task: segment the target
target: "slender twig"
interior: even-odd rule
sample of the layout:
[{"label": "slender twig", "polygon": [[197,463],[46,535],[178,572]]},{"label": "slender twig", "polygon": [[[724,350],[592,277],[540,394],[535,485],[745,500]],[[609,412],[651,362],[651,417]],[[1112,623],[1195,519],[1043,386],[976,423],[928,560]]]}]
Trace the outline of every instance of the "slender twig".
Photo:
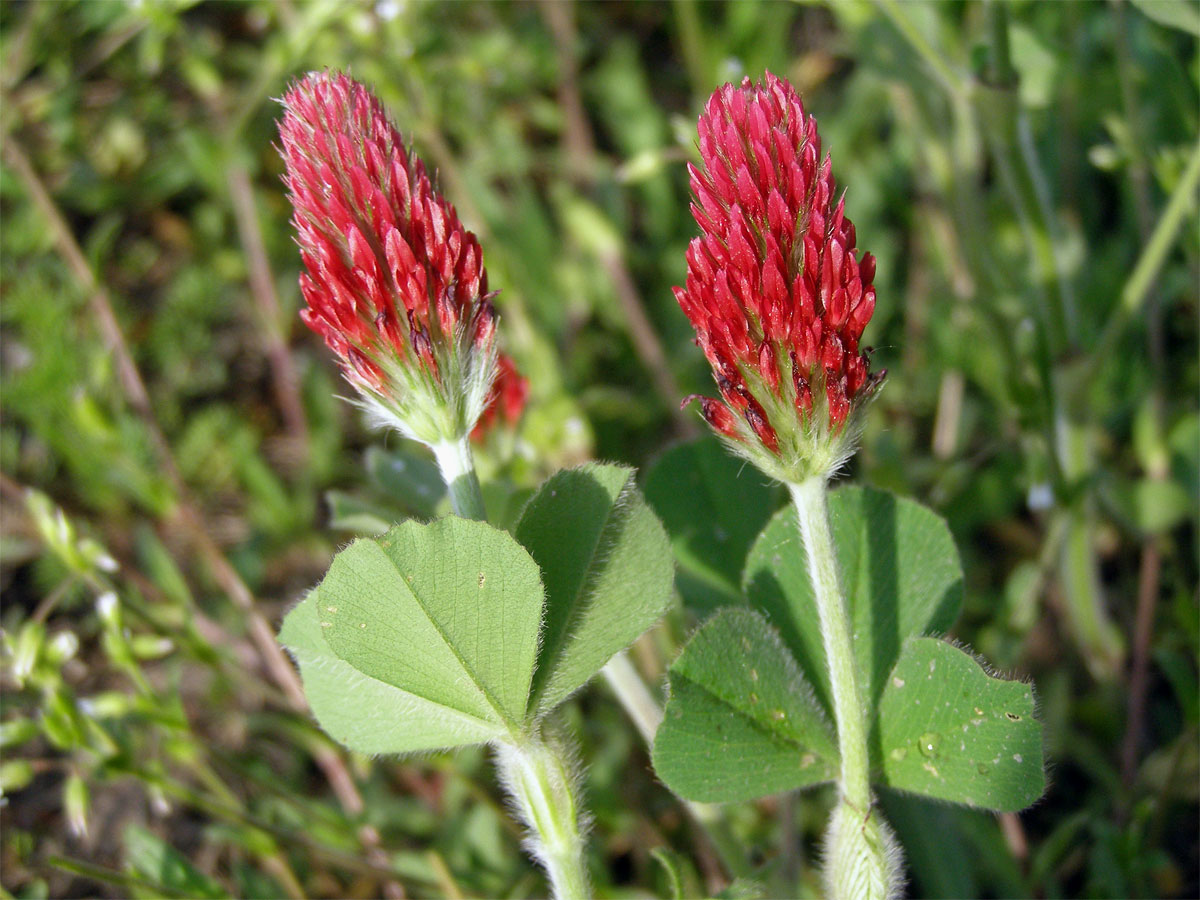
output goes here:
[{"label": "slender twig", "polygon": [[1138,755],[1144,724],[1149,656],[1159,589],[1161,554],[1155,541],[1149,539],[1142,548],[1135,622],[1128,691],[1126,728],[1121,751],[1121,771],[1123,784],[1128,788],[1133,784],[1137,769]]},{"label": "slender twig", "polygon": [[1114,45],[1122,107],[1128,126],[1130,157],[1127,168],[1134,201],[1134,207],[1139,234],[1143,242],[1148,241],[1153,227],[1153,212],[1150,193],[1150,173],[1146,155],[1139,139],[1144,132],[1141,121],[1141,110],[1135,92],[1133,68],[1128,32],[1127,4],[1121,0],[1110,0],[1115,25],[1114,34]]},{"label": "slender twig", "polygon": [[694,436],[700,432],[696,419],[683,411],[677,401],[684,396],[669,366],[664,348],[645,310],[645,306],[620,249],[615,248],[602,254],[601,262],[608,274],[626,321],[635,351],[652,380],[656,391],[666,404],[680,437]]},{"label": "slender twig", "polygon": [[262,861],[264,870],[279,882],[292,900],[305,900],[308,895],[292,870],[279,855],[266,857]]},{"label": "slender twig", "polygon": [[937,81],[941,84],[948,94],[959,95],[966,92],[967,84],[947,63],[943,54],[939,52],[931,45],[902,8],[902,4],[896,0],[876,0],[876,5],[892,22],[894,26],[909,43],[929,68]]},{"label": "slender twig", "polygon": [[1005,842],[1012,856],[1024,866],[1028,862],[1029,852],[1028,842],[1024,828],[1017,813],[1005,812],[999,815],[998,819]]},{"label": "slender twig", "polygon": [[1200,185],[1200,144],[1196,144],[1186,167],[1138,260],[1121,290],[1118,304],[1113,308],[1083,371],[1075,382],[1075,390],[1081,394],[1093,383],[1101,367],[1111,359],[1116,344],[1124,330],[1145,302],[1151,287],[1167,257]]},{"label": "slender twig", "polygon": [[792,888],[797,884],[803,863],[803,858],[800,834],[797,827],[797,791],[788,791],[779,797],[779,842],[780,874],[784,888]]},{"label": "slender twig", "polygon": [[938,459],[945,460],[952,457],[958,446],[958,434],[962,415],[965,379],[961,370],[955,368],[944,371],[939,390],[930,449]]},{"label": "slender twig", "polygon": [[158,896],[170,898],[187,898],[193,896],[194,892],[152,881],[114,869],[96,865],[87,861],[52,854],[45,862],[48,867],[59,870],[100,883],[126,890],[131,897],[138,891],[147,892],[152,896]]},{"label": "slender twig", "polygon": [[576,52],[576,40],[575,3],[544,2],[537,6],[554,36],[559,80],[557,95],[559,105],[564,115],[563,135],[567,157],[567,163],[577,181],[588,183],[592,181],[595,146],[591,128],[586,117],[578,85],[579,71]]},{"label": "slender twig", "polygon": [[240,243],[247,263],[250,289],[257,308],[262,342],[271,372],[273,389],[286,429],[295,449],[305,454],[308,449],[308,425],[295,369],[287,343],[287,330],[255,200],[252,179],[236,145],[248,115],[261,101],[260,87],[265,83],[261,80],[252,87],[250,95],[241,97],[236,107],[237,117],[232,124],[218,100],[210,100],[208,107],[224,139],[226,179]]},{"label": "slender twig", "polygon": [[[1149,242],[1154,229],[1154,214],[1151,196],[1151,174],[1146,151],[1141,138],[1146,133],[1142,123],[1142,110],[1135,90],[1132,55],[1129,41],[1127,4],[1121,0],[1110,0],[1115,25],[1114,34],[1118,79],[1122,106],[1127,126],[1127,142],[1130,158],[1126,169],[1133,198],[1138,234],[1143,245]],[[1160,294],[1151,288],[1148,292],[1146,318],[1148,359],[1154,376],[1156,393],[1161,393],[1165,377],[1166,351],[1163,324],[1163,309]],[[1155,403],[1156,411],[1161,409],[1161,404]]]},{"label": "slender twig", "polygon": [[673,5],[675,16],[676,33],[680,42],[680,51],[687,69],[694,97],[697,103],[702,102],[708,95],[711,89],[711,78],[706,39],[703,26],[698,15],[696,0],[674,0]]},{"label": "slender twig", "polygon": [[248,265],[251,291],[258,309],[265,353],[269,362],[274,392],[290,438],[297,449],[308,452],[308,426],[296,372],[286,339],[281,306],[263,237],[260,219],[255,205],[252,183],[246,168],[239,160],[237,152],[229,152],[227,163],[227,180],[240,242]]},{"label": "slender twig", "polygon": [[[178,504],[176,518],[208,566],[214,579],[239,609],[246,614],[249,633],[265,665],[295,711],[305,713],[308,709],[300,678],[275,640],[274,631],[263,614],[257,609],[254,596],[207,531],[169,445],[156,420],[145,385],[129,350],[106,289],[100,284],[68,224],[15,138],[9,135],[4,144],[4,155],[53,231],[58,248],[81,287],[89,296],[89,305],[116,363],[119,379],[127,399],[144,424],[162,468],[173,486]],[[331,747],[320,747],[314,755],[342,808],[353,817],[362,814],[364,802],[343,760]],[[371,826],[363,825],[358,834],[369,853],[380,852],[378,832]],[[400,885],[393,883],[387,891],[397,893]]]},{"label": "slender twig", "polygon": [[464,895],[449,867],[440,853],[431,848],[426,854],[426,858],[432,870],[440,892],[447,900],[463,900]]},{"label": "slender twig", "polygon": [[601,671],[605,680],[648,746],[652,745],[658,728],[663,720],[663,711],[632,664],[627,652],[621,651],[611,658]]},{"label": "slender twig", "polygon": [[1056,241],[1055,236],[1062,233],[1049,194],[1048,181],[1034,147],[1028,117],[1021,108],[1017,94],[1018,76],[1011,60],[1008,38],[1008,9],[1003,3],[993,2],[987,6],[989,60],[986,89],[976,91],[976,108],[1012,207],[1022,227],[1031,257],[1038,270],[1038,291],[1043,295],[1032,311],[1037,314],[1045,331],[1047,364],[1075,344],[1077,337],[1074,301],[1062,256],[1062,241]]},{"label": "slender twig", "polygon": [[[683,394],[671,370],[665,350],[647,313],[645,304],[630,270],[623,243],[615,242],[600,253],[600,261],[607,273],[626,322],[635,352],[671,414],[680,436],[694,436],[699,432],[696,418],[681,411],[678,403]],[[573,4],[550,2],[538,5],[554,37],[559,75],[558,98],[565,117],[563,133],[564,152],[578,185],[589,192],[595,192],[598,167],[595,139],[580,96],[576,50],[577,39]]]}]

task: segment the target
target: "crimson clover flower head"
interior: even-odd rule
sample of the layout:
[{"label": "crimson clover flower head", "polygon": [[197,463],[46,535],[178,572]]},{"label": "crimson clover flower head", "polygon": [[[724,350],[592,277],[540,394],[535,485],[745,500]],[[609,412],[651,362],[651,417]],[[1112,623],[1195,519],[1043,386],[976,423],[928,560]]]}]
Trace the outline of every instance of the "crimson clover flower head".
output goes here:
[{"label": "crimson clover flower head", "polygon": [[830,157],[822,157],[815,119],[807,115],[793,86],[768,72],[759,84],[725,85],[713,94],[698,122],[701,167],[689,165],[693,215],[702,231],[688,246],[686,286],[673,292],[696,330],[698,343],[712,367],[721,399],[691,396],[683,404],[700,399],[702,416],[726,443],[774,478],[793,483],[835,471],[851,455],[857,434],[857,413],[880,385],[886,373],[870,374],[868,356],[858,344],[875,307],[874,257],[857,252],[855,228],[844,213],[844,196],[836,196]]},{"label": "crimson clover flower head", "polygon": [[303,266],[300,285],[306,305],[300,316],[340,358],[343,372],[376,424],[389,425],[429,445],[460,439],[471,431],[486,406],[496,367],[496,315],[477,238],[459,222],[455,209],[434,187],[420,159],[411,154],[378,100],[366,87],[341,73],[313,72],[293,84],[283,99],[284,116],[280,124],[281,148]]}]

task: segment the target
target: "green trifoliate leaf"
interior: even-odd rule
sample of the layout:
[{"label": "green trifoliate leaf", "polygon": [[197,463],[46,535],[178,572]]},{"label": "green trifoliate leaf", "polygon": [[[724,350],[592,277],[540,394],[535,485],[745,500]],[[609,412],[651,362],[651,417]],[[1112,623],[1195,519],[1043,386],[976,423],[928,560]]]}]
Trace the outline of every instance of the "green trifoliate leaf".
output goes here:
[{"label": "green trifoliate leaf", "polygon": [[705,802],[739,801],[818,783],[834,778],[838,757],[832,728],[780,637],[759,614],[743,609],[726,609],[717,613],[698,630],[670,668],[670,697],[654,744],[653,761],[656,774],[675,792],[689,799]]},{"label": "green trifoliate leaf", "polygon": [[990,677],[968,653],[934,637],[909,640],[889,678],[879,706],[878,737],[885,784],[929,797],[1000,811],[1017,811],[1033,803],[1045,789],[1041,727],[1036,720],[1034,698],[1029,684]]},{"label": "green trifoliate leaf", "polygon": [[530,715],[540,715],[550,710],[595,675],[612,656],[629,645],[664,614],[672,602],[673,565],[667,535],[635,486],[633,469],[612,465],[591,464],[557,473],[546,481],[525,507],[514,534],[541,567],[547,597],[542,638],[529,708]]},{"label": "green trifoliate leaf", "polygon": [[[845,487],[830,493],[828,500],[831,523],[852,625],[855,650],[868,702],[875,703],[905,640],[912,636],[946,631],[958,616],[962,597],[962,573],[958,555],[947,526],[936,514],[913,501],[871,488]],[[765,611],[776,626],[828,710],[830,691],[812,586],[794,509],[788,506],[775,515],[750,551],[744,576],[745,592],[752,605]]]},{"label": "green trifoliate leaf", "polygon": [[323,729],[342,745],[361,753],[372,755],[432,750],[482,743],[503,734],[503,726],[431,701],[365,675],[335,655],[326,641],[318,618],[319,596],[315,590],[288,614],[278,638],[289,650],[299,665],[306,695],[312,712]]},{"label": "green trifoliate leaf", "polygon": [[749,547],[780,503],[782,491],[753,467],[731,454],[714,438],[709,436],[672,447],[649,468],[645,482],[646,498],[665,524],[679,565],[677,584],[687,606],[707,611],[722,605],[741,602],[740,578]]},{"label": "green trifoliate leaf", "polygon": [[321,585],[287,617],[280,638],[300,663],[307,693],[320,723],[332,734],[352,748],[371,753],[401,752],[479,742],[520,727],[524,717],[536,655],[543,596],[536,564],[510,536],[485,524],[451,517],[426,524],[406,521],[378,539],[359,539],[337,555]]}]

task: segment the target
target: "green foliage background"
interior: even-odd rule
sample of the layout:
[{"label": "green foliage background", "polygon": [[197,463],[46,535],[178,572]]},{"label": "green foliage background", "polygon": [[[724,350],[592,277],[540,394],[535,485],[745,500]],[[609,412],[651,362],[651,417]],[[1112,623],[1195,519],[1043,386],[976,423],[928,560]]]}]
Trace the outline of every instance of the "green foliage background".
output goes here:
[{"label": "green foliage background", "polygon": [[[363,430],[325,348],[296,319],[298,263],[274,143],[277,103],[290,78],[316,67],[344,68],[374,86],[482,243],[502,316],[502,341],[532,382],[531,406],[517,434],[497,434],[480,454],[492,510],[513,521],[526,490],[555,468],[593,457],[647,466],[673,441],[699,430],[678,399],[711,389],[708,372],[672,296],[692,234],[686,176],[700,104],[719,83],[769,69],[794,81],[817,118],[862,245],[879,256],[879,306],[866,336],[890,374],[849,474],[932,505],[947,518],[967,571],[965,612],[952,634],[1005,672],[1035,681],[1051,766],[1049,794],[1026,814],[997,817],[885,795],[886,813],[906,842],[912,896],[1196,896],[1198,892],[1197,492],[1200,467],[1196,200],[1200,13],[1188,0],[1102,3],[484,3],[12,2],[0,5],[0,252],[1,511],[4,667],[0,714],[0,872],[11,896],[374,896],[398,886],[410,896],[537,896],[544,891],[480,751],[398,761],[347,758],[286,702],[255,651],[253,620],[228,585],[239,578],[273,626],[355,531],[446,509],[415,451]],[[603,896],[717,892],[816,897],[815,846],[831,799],[826,791],[729,807],[727,825],[748,853],[738,872],[724,868],[650,770],[646,751],[610,696],[595,687],[575,697],[563,717],[583,745],[594,879]],[[635,660],[653,684],[708,607],[685,590],[685,604],[635,647]],[[316,762],[341,757],[363,803],[347,807]],[[118,335],[148,388],[144,403],[123,364]],[[754,490],[755,507],[781,498]]]}]

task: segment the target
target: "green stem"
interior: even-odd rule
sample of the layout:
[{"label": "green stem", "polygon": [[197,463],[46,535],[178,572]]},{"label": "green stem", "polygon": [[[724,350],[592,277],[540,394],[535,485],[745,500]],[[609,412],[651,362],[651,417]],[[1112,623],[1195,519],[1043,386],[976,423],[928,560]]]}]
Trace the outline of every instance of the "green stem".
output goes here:
[{"label": "green stem", "polygon": [[1111,358],[1121,334],[1145,301],[1152,285],[1174,244],[1178,232],[1194,199],[1200,180],[1200,144],[1194,149],[1189,161],[1144,249],[1121,291],[1119,302],[1113,309],[1089,358],[1085,370],[1075,383],[1076,392],[1081,394],[1093,384],[1101,366]]},{"label": "green stem", "polygon": [[625,651],[619,651],[601,670],[607,683],[647,744],[652,745],[658,727],[663,719],[663,712],[633,665]]},{"label": "green stem", "polygon": [[447,441],[434,445],[432,449],[450,495],[452,508],[455,514],[463,518],[486,521],[487,517],[479,482],[476,474],[468,436],[464,435],[457,440]]},{"label": "green stem", "polygon": [[817,476],[789,487],[796,509],[801,536],[805,547],[829,674],[841,762],[838,782],[840,798],[830,822],[826,858],[827,893],[832,900],[883,900],[898,893],[898,861],[889,829],[872,805],[866,711],[853,650],[851,625],[840,577],[826,500],[825,476]]},{"label": "green stem", "polygon": [[581,900],[590,896],[587,875],[583,860],[584,839],[580,826],[580,810],[577,802],[575,779],[562,751],[535,738],[496,743],[497,767],[503,783],[513,799],[516,809],[530,829],[526,847],[546,870],[555,900]]},{"label": "green stem", "polygon": [[[530,830],[526,848],[546,870],[555,900],[581,900],[590,896],[583,859],[584,839],[580,826],[581,810],[577,801],[576,779],[567,752],[532,735],[514,735],[496,742],[497,768],[502,782],[513,799],[516,809]],[[488,521],[468,437],[464,435],[461,439],[436,444],[432,448],[450,495],[453,510],[460,517]]]},{"label": "green stem", "polygon": [[933,47],[903,9],[903,5],[897,0],[876,0],[877,7],[890,19],[894,26],[929,67],[936,78],[950,95],[962,95],[965,90],[964,82],[947,63],[945,55]]},{"label": "green stem", "polygon": [[813,477],[799,484],[789,486],[796,509],[802,538],[806,551],[832,690],[834,710],[841,758],[840,787],[844,799],[864,815],[870,806],[869,765],[865,717],[851,635],[851,627],[842,590],[826,501],[825,477]]}]

